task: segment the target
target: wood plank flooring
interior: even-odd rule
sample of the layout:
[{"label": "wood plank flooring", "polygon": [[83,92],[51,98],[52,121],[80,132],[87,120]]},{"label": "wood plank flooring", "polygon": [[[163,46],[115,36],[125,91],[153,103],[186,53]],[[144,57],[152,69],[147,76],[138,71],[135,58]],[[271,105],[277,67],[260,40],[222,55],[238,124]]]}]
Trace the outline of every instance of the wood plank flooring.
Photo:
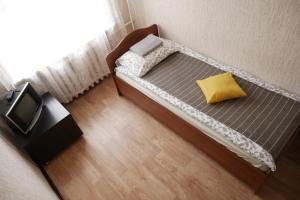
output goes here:
[{"label": "wood plank flooring", "polygon": [[145,112],[123,97],[118,96],[112,80],[108,78],[87,93],[66,107],[70,111],[84,133],[83,137],[49,164],[45,168],[66,200],[87,200],[150,199],[178,200],[183,199],[222,199],[226,200],[239,199],[251,200],[270,199],[300,199],[300,139],[299,135],[289,150],[287,155],[278,162],[278,171],[269,178],[257,195],[249,187],[229,173],[206,155],[185,141]]}]

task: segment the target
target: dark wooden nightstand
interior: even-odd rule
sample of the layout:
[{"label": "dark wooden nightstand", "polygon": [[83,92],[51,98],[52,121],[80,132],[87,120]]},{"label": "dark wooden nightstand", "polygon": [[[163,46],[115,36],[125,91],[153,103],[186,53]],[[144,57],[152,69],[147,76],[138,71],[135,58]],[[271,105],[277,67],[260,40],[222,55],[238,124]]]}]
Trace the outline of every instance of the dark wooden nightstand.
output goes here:
[{"label": "dark wooden nightstand", "polygon": [[22,150],[26,152],[38,165],[44,165],[56,156],[63,150],[69,146],[77,140],[82,134],[82,132],[74,120],[69,112],[58,102],[58,100],[48,93],[47,93],[42,96],[45,106],[41,117],[37,125],[33,129],[29,135],[24,135],[21,133],[16,132],[11,135],[10,138],[14,144]]}]

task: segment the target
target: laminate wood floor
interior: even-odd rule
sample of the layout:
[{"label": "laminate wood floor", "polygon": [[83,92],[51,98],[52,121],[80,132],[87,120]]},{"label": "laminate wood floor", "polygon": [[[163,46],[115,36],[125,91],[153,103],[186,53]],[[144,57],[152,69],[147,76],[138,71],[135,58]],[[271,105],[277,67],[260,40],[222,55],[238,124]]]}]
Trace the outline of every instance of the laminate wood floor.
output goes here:
[{"label": "laminate wood floor", "polygon": [[46,169],[65,199],[74,200],[80,199],[84,200],[153,199],[173,200],[186,199],[190,200],[197,199],[248,199],[252,200],[267,199],[300,199],[300,138],[299,136],[289,150],[287,155],[278,162],[278,171],[269,178],[257,195],[249,187],[229,173],[204,153],[185,141],[145,112],[123,97],[118,96],[112,80],[109,77],[90,91],[67,106],[70,111],[84,133],[83,137],[49,164]]}]

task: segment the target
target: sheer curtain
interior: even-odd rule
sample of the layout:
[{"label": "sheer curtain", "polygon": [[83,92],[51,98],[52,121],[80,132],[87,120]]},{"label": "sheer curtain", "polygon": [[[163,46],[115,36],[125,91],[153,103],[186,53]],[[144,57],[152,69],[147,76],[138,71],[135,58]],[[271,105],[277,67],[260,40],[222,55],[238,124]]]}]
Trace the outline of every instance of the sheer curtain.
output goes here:
[{"label": "sheer curtain", "polygon": [[6,91],[13,88],[12,83],[13,82],[11,78],[4,68],[2,66],[0,62],[0,98],[1,100],[3,96],[2,94]]},{"label": "sheer curtain", "polygon": [[111,49],[108,36],[117,37],[112,40],[117,40],[125,35],[124,23],[119,9],[120,4],[118,0],[25,0],[0,0],[0,79],[0,90],[9,89],[15,85],[28,81],[32,83],[36,90],[41,93],[46,91],[50,91],[54,95],[62,102],[69,102],[75,97],[89,88],[109,74],[109,70],[105,61],[105,56]]}]

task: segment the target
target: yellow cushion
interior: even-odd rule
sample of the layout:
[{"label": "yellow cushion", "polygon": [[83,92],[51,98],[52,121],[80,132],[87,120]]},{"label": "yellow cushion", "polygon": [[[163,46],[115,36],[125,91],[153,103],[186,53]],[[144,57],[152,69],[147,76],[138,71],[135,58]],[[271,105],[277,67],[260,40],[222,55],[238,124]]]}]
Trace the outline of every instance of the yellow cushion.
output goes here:
[{"label": "yellow cushion", "polygon": [[237,83],[233,78],[231,73],[227,72],[227,73],[220,74],[218,75],[212,76],[203,80],[197,80],[196,82],[201,89],[205,96],[208,103],[212,104],[213,103],[219,102],[225,100],[241,97],[246,96],[246,94]]}]

